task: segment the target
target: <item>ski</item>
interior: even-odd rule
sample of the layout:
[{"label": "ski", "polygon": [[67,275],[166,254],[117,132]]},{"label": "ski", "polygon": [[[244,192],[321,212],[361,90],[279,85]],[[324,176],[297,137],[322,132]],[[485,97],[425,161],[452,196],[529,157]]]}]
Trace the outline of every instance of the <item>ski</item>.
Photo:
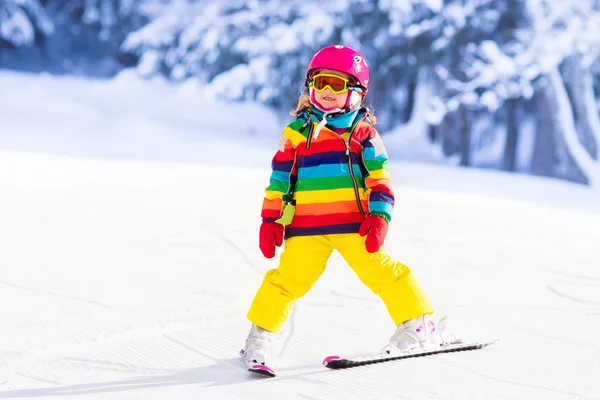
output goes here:
[{"label": "ski", "polygon": [[[277,375],[273,369],[266,365],[258,363],[250,363],[243,360],[247,367],[247,371],[260,376],[265,377],[274,377]],[[244,358],[244,350],[242,349],[239,353],[242,358]]]},{"label": "ski", "polygon": [[441,344],[439,348],[427,349],[421,349],[394,355],[379,355],[352,357],[346,358],[338,356],[328,356],[323,361],[324,366],[331,369],[343,369],[404,359],[454,352],[482,349],[497,342],[496,339],[491,341],[473,342],[463,343]]},{"label": "ski", "polygon": [[276,375],[275,371],[271,368],[265,365],[261,364],[254,364],[249,366],[248,367],[248,371],[255,374],[266,377],[275,377]]}]

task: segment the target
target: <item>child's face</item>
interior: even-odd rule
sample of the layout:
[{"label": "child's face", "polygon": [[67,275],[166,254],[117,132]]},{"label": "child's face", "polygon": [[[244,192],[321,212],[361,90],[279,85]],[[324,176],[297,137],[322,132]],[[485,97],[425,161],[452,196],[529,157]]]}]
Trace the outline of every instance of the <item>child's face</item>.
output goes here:
[{"label": "child's face", "polygon": [[[345,91],[344,93],[337,94],[333,93],[328,86],[324,91],[320,92],[315,90],[314,93],[315,99],[322,107],[327,109],[342,108],[345,106],[349,91]],[[337,71],[329,70],[323,70],[318,73],[329,73],[349,78],[348,75]]]}]

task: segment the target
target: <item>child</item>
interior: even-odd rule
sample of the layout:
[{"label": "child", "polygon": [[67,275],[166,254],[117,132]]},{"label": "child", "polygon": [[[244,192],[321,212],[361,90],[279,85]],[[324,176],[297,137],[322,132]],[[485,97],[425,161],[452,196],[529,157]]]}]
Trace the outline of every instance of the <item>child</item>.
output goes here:
[{"label": "child", "polygon": [[284,129],[280,139],[280,147],[272,162],[272,173],[263,204],[259,243],[263,256],[273,258],[277,247],[282,245],[285,231],[285,245],[278,268],[267,272],[246,317],[253,323],[242,354],[248,364],[265,363],[270,355],[272,346],[287,319],[295,301],[305,295],[324,271],[328,260],[334,249],[339,252],[365,285],[381,298],[397,328],[389,343],[381,352],[422,346],[432,340],[436,325],[428,316],[434,312],[426,295],[408,267],[391,259],[382,246],[391,220],[394,201],[385,147],[374,125],[376,119],[370,110],[362,107],[369,85],[369,67],[360,52],[345,46],[326,46],[315,54],[307,68],[305,84],[309,94],[301,97],[295,112],[296,119]]}]

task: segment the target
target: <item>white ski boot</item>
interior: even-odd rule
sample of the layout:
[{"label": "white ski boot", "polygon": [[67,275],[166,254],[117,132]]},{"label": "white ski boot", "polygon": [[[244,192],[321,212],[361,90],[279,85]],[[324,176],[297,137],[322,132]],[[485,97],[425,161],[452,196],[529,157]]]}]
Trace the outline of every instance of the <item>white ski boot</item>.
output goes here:
[{"label": "white ski boot", "polygon": [[257,364],[267,365],[265,364],[273,351],[273,347],[277,338],[277,334],[264,329],[253,324],[245,343],[244,349],[240,352],[248,367]]},{"label": "white ski boot", "polygon": [[[383,355],[404,352],[410,352],[416,349],[431,349],[437,346],[442,342],[442,338],[439,333],[437,326],[429,315],[423,315],[400,324],[390,339],[390,343],[379,352]],[[445,327],[445,317],[440,321]]]}]

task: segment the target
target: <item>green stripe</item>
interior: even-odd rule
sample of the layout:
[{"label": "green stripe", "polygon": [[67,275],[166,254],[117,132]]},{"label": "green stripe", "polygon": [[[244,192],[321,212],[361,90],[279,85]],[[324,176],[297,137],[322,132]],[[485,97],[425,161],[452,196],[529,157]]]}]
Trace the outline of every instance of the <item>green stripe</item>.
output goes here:
[{"label": "green stripe", "polygon": [[298,132],[303,136],[306,137],[309,131],[309,128],[308,130],[306,126],[304,130],[305,131],[301,131],[302,126],[304,125],[305,121],[301,119],[297,119],[290,123],[289,126],[290,128]]},{"label": "green stripe", "polygon": [[[315,178],[303,179],[298,182],[295,190],[296,192],[303,191],[326,190],[330,190],[346,188],[353,188],[353,183],[350,176],[343,177],[337,177]],[[357,187],[364,188],[364,181],[361,177],[356,177]]]},{"label": "green stripe", "polygon": [[365,160],[365,165],[369,171],[373,171],[377,170],[382,169],[388,170],[388,161],[386,160]]},{"label": "green stripe", "polygon": [[276,180],[271,180],[269,185],[266,190],[273,191],[278,191],[284,193],[286,193],[288,189],[289,183]]}]

